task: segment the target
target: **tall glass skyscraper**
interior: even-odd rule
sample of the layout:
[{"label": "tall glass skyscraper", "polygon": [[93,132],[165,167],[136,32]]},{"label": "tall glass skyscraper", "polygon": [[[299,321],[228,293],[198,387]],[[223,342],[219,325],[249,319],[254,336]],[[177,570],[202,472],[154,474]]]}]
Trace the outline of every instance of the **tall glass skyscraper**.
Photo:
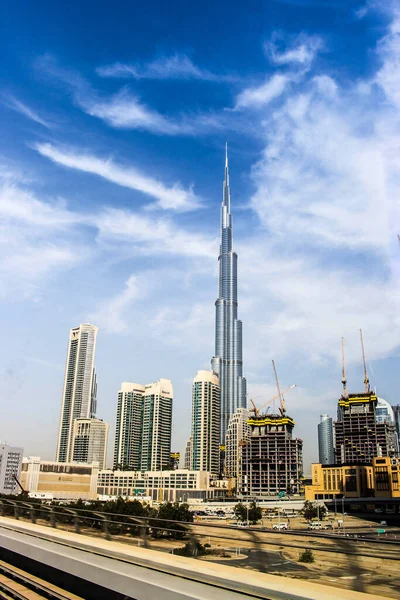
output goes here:
[{"label": "tall glass skyscraper", "polygon": [[228,155],[226,149],[225,176],[223,187],[223,197],[221,211],[221,239],[219,259],[219,296],[216,301],[215,354],[211,362],[212,368],[219,376],[221,395],[221,443],[225,444],[225,437],[230,418],[238,408],[246,408],[246,380],[242,375],[242,323],[237,317],[238,306],[237,295],[237,255],[233,250],[232,227],[232,217],[230,211],[230,194],[228,160]]}]

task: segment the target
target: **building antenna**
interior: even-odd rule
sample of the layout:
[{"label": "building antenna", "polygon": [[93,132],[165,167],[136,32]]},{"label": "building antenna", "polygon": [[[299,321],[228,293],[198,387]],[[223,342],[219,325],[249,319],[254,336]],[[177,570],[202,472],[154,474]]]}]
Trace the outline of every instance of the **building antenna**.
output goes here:
[{"label": "building antenna", "polygon": [[284,416],[286,411],[285,406],[285,402],[283,394],[282,394],[280,389],[279,382],[276,369],[274,360],[272,360],[272,363],[275,377],[278,394],[278,396],[280,399],[280,410],[281,416]]},{"label": "building antenna", "polygon": [[347,382],[345,372],[345,367],[344,348],[344,337],[342,337],[342,378],[343,392],[343,396],[344,398],[348,398],[347,386]]},{"label": "building antenna", "polygon": [[369,378],[368,378],[366,365],[364,347],[362,329],[360,329],[360,338],[361,342],[362,354],[364,373],[364,377],[365,393],[370,393],[370,385]]}]

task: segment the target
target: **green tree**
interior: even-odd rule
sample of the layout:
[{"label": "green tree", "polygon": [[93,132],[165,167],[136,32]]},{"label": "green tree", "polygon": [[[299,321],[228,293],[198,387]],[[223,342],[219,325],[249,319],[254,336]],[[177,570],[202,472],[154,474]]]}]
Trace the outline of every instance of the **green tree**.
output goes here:
[{"label": "green tree", "polygon": [[173,504],[169,502],[160,505],[158,511],[154,511],[153,515],[154,519],[151,519],[151,532],[152,536],[157,538],[165,536],[175,539],[182,539],[186,534],[187,530],[186,526],[176,523],[176,521],[186,523],[193,523],[193,513],[189,509],[188,504],[180,504],[178,501]]},{"label": "green tree", "polygon": [[243,503],[238,503],[234,508],[234,513],[238,521],[243,521],[247,520],[247,509]]},{"label": "green tree", "polygon": [[257,507],[254,501],[250,505],[248,513],[248,518],[250,522],[254,524],[262,518],[262,512],[261,508]]},{"label": "green tree", "polygon": [[303,511],[304,516],[306,520],[309,520],[317,518],[321,520],[325,518],[327,511],[325,505],[320,505],[316,502],[313,503],[309,501],[305,501]]}]

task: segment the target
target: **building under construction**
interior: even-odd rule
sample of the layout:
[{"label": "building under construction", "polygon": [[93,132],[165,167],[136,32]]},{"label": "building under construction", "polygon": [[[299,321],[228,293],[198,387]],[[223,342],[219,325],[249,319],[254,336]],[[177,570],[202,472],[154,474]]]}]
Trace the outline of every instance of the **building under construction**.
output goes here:
[{"label": "building under construction", "polygon": [[[281,492],[289,493],[300,493],[300,480],[303,474],[302,440],[293,437],[294,420],[286,414],[283,395],[280,391],[277,376],[276,378],[280,403],[280,414],[262,414],[254,407],[252,416],[247,422],[250,428],[250,434],[247,440],[243,442],[242,449],[240,488],[242,493],[254,497],[265,495],[276,495]],[[275,366],[273,362],[274,370],[276,375]]]},{"label": "building under construction", "polygon": [[334,425],[335,431],[335,456],[336,464],[372,464],[373,457],[386,456],[391,457],[396,455],[397,449],[394,442],[395,438],[395,426],[387,422],[377,423],[376,410],[378,402],[378,396],[371,390],[366,368],[362,331],[360,330],[362,352],[364,369],[364,393],[348,393],[344,364],[344,343],[342,337],[342,376],[343,392],[338,402],[338,418]]}]

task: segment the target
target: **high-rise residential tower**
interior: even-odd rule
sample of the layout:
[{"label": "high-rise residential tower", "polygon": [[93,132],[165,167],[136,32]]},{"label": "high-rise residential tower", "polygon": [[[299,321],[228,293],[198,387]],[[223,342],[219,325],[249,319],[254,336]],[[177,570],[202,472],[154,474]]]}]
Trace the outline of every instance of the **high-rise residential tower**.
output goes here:
[{"label": "high-rise residential tower", "polygon": [[140,384],[123,382],[118,393],[116,423],[113,468],[118,469],[138,471],[141,465],[142,428],[143,422],[143,402],[145,386]]},{"label": "high-rise residential tower", "polygon": [[123,382],[118,394],[113,468],[118,469],[137,471],[149,471],[164,470],[169,468],[171,457],[171,443],[173,391],[171,381],[165,379],[161,379],[157,382],[147,385]]},{"label": "high-rise residential tower", "polygon": [[159,381],[145,386],[143,406],[143,422],[141,456],[141,471],[149,471],[166,470],[169,466],[171,450],[172,418],[173,390],[171,381],[166,379],[160,379]]},{"label": "high-rise residential tower", "polygon": [[242,445],[248,438],[250,434],[250,427],[247,422],[250,415],[249,410],[245,408],[239,408],[232,416],[229,422],[226,438],[225,463],[225,473],[228,478],[239,478],[241,470],[241,453]]},{"label": "high-rise residential tower", "polygon": [[218,374],[221,393],[221,428],[220,435],[221,443],[225,445],[225,437],[230,418],[237,409],[246,407],[246,380],[242,374],[242,323],[238,318],[237,281],[237,255],[233,250],[232,225],[232,217],[230,211],[230,195],[228,157],[226,150],[225,173],[223,188],[223,197],[221,209],[221,238],[219,259],[219,296],[215,303],[216,309],[215,338],[215,355],[212,359],[212,370]]},{"label": "high-rise residential tower", "polygon": [[73,430],[73,461],[87,463],[91,464],[98,463],[100,469],[106,468],[106,461],[108,434],[109,425],[100,419],[90,418],[88,419],[75,419]]},{"label": "high-rise residential tower", "polygon": [[19,480],[20,478],[21,468],[23,456],[23,448],[16,447],[12,447],[0,442],[0,494],[17,494],[19,491],[19,487],[15,477]]},{"label": "high-rise residential tower", "polygon": [[71,462],[73,458],[73,426],[74,419],[84,419],[95,417],[96,407],[97,380],[94,365],[95,350],[98,328],[90,324],[82,324],[70,330],[65,371],[63,392],[56,460],[60,462]]},{"label": "high-rise residential tower", "polygon": [[333,426],[333,422],[332,418],[325,414],[320,416],[320,422],[318,425],[318,437],[319,459],[319,463],[327,465],[331,465],[335,463],[334,442]]},{"label": "high-rise residential tower", "polygon": [[219,457],[220,435],[220,391],[218,374],[211,371],[199,370],[193,381],[192,392],[192,430],[191,438],[192,442],[191,451],[191,469],[196,471],[207,471],[217,475],[219,472]]}]

